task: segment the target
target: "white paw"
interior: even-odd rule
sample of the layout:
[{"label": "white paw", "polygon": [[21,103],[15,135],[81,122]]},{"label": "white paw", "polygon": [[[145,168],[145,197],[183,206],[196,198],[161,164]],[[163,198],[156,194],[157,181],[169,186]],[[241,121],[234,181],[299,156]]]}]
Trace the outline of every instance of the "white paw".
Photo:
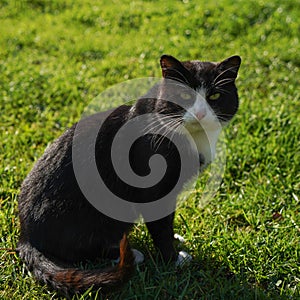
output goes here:
[{"label": "white paw", "polygon": [[192,256],[188,254],[188,253],[184,251],[180,251],[178,255],[177,260],[175,264],[176,267],[180,267],[188,263],[192,260]]},{"label": "white paw", "polygon": [[176,233],[174,234],[174,238],[180,242],[180,243],[184,243],[185,241],[185,239],[180,235]]},{"label": "white paw", "polygon": [[142,253],[136,249],[132,249],[133,255],[134,253],[135,260],[135,264],[138,264],[143,262],[144,261],[144,257],[143,253]]},{"label": "white paw", "polygon": [[119,257],[115,259],[113,259],[111,260],[113,264],[118,264],[120,261],[120,257]]},{"label": "white paw", "polygon": [[[131,249],[133,253],[135,259],[134,260],[135,264],[138,264],[143,262],[144,261],[144,257],[143,253],[142,253],[136,249]],[[112,260],[113,263],[119,263],[120,261],[120,257],[119,257],[116,259]]]}]

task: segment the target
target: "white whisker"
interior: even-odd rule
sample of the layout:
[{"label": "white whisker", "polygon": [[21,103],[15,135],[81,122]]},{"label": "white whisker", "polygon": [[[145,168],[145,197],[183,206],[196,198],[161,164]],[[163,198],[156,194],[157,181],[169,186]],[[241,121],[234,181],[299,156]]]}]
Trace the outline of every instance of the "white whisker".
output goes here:
[{"label": "white whisker", "polygon": [[231,82],[234,82],[235,80],[231,78],[226,78],[228,79],[223,79],[215,83],[216,88],[218,86],[222,86]]},{"label": "white whisker", "polygon": [[170,115],[161,115],[157,117],[154,118],[152,122],[147,125],[144,129],[144,133],[146,134],[153,130],[154,129],[163,125],[165,121],[169,121],[168,120],[172,121],[176,118],[180,118],[183,116],[179,114],[172,114]]},{"label": "white whisker", "polygon": [[175,77],[171,77],[169,76],[166,78],[171,78],[171,79],[175,78],[175,80],[180,82],[183,83],[188,84],[189,82],[185,76],[186,75],[184,75],[178,70],[174,68],[168,68],[169,70],[174,71],[183,77],[184,81],[179,78]]},{"label": "white whisker", "polygon": [[238,67],[235,66],[231,67],[227,69],[222,72],[214,79],[213,84],[215,84],[215,83],[219,77],[226,73],[226,72],[231,71],[235,69],[238,69],[236,68]]},{"label": "white whisker", "polygon": [[[182,122],[182,120],[175,119],[175,121],[173,118],[172,122],[168,122],[167,126],[164,127],[165,129],[163,133],[161,135],[155,142],[156,142],[155,144],[156,150],[154,151],[157,151],[166,137],[170,132],[174,132],[173,133],[172,137],[176,131],[178,127]],[[169,140],[171,139],[169,138],[168,138]],[[157,133],[156,134],[157,136]]]}]

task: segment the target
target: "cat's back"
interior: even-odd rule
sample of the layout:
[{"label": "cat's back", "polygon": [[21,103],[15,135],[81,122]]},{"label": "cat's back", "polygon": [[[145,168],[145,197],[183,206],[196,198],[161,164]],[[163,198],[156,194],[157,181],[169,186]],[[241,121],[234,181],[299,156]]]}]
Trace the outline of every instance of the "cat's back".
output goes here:
[{"label": "cat's back", "polygon": [[[78,134],[76,130],[77,122],[47,147],[44,153],[35,164],[32,169],[23,182],[19,196],[19,211],[21,219],[30,216],[35,219],[39,219],[42,215],[53,214],[54,211],[62,213],[66,210],[71,210],[73,206],[80,206],[85,200],[77,183],[73,168],[72,157],[72,148],[74,140],[74,134]],[[88,117],[84,121],[80,134],[84,135],[88,135],[96,129],[100,130],[98,135],[105,137],[111,135],[111,131],[117,130],[116,127],[126,119],[126,115],[129,110],[129,106],[122,106],[114,110],[98,113]],[[86,158],[82,156],[82,164]],[[90,147],[95,145],[85,145],[85,147]],[[103,122],[105,126],[99,127]],[[77,140],[82,138],[77,136]]]}]

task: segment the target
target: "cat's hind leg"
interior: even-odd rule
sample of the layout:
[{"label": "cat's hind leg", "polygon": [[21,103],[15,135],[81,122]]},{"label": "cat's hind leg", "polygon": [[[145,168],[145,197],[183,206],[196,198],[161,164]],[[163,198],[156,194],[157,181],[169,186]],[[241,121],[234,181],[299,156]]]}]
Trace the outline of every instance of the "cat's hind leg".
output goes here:
[{"label": "cat's hind leg", "polygon": [[[136,249],[131,249],[131,252],[132,250],[134,256],[134,260],[135,264],[139,264],[143,262],[144,261],[144,257],[143,253]],[[119,256],[115,259],[113,259],[111,260],[115,263],[119,263],[120,258]]]},{"label": "cat's hind leg", "polygon": [[134,253],[135,260],[135,264],[139,264],[143,262],[144,261],[144,257],[143,253],[136,249],[132,249],[133,255]]}]

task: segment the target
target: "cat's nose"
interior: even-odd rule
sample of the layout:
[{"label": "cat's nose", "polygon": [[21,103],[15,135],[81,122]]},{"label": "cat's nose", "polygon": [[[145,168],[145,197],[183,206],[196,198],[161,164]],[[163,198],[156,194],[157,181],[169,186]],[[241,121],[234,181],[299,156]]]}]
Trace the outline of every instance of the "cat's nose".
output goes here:
[{"label": "cat's nose", "polygon": [[206,115],[206,109],[202,109],[202,110],[195,113],[196,118],[199,120],[203,119]]}]

